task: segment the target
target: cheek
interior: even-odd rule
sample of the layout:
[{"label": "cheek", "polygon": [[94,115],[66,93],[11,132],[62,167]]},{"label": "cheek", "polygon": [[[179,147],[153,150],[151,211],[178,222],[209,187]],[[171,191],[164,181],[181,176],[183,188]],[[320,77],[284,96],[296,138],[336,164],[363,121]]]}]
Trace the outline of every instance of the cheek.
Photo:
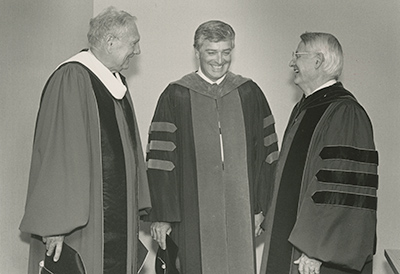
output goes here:
[{"label": "cheek", "polygon": [[132,51],[131,53],[127,55],[126,59],[130,59],[130,58],[134,57],[134,53]]},{"label": "cheek", "polygon": [[201,60],[202,63],[208,63],[213,61],[215,59],[211,57],[203,57]]},{"label": "cheek", "polygon": [[132,54],[133,56],[133,51],[127,51],[125,55],[126,59],[130,58],[131,56]]},{"label": "cheek", "polygon": [[231,61],[231,56],[227,56],[223,58],[225,62],[225,65],[230,65]]}]

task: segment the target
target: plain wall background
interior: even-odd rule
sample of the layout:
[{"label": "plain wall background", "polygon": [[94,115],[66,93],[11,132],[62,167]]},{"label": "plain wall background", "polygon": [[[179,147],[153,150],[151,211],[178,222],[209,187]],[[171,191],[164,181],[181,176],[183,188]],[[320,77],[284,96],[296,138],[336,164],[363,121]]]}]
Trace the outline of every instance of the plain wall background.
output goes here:
[{"label": "plain wall background", "polygon": [[[399,202],[400,186],[396,179],[400,177],[400,159],[398,119],[400,64],[400,0],[332,0],[328,1],[310,0],[268,0],[227,0],[215,1],[173,0],[124,0],[62,1],[38,0],[33,2],[18,0],[0,0],[0,7],[0,85],[1,89],[0,126],[0,257],[1,273],[26,273],[28,252],[27,235],[19,233],[18,227],[24,208],[34,126],[41,92],[46,80],[56,65],[85,46],[89,19],[111,4],[138,17],[137,23],[142,38],[140,42],[142,53],[131,61],[131,68],[125,72],[134,101],[143,143],[146,143],[148,127],[159,95],[168,83],[197,68],[192,45],[194,32],[198,25],[210,19],[218,19],[231,23],[237,34],[236,43],[231,70],[256,81],[266,94],[275,117],[277,130],[280,142],[291,109],[301,94],[300,90],[292,84],[293,72],[288,66],[292,51],[296,49],[300,34],[306,31],[321,31],[333,33],[340,41],[344,50],[345,62],[342,80],[346,88],[352,91],[368,112],[374,126],[376,144],[380,154],[380,180],[378,212],[378,245],[374,263],[374,273],[391,274],[383,255],[383,250],[389,248],[400,248],[400,225]],[[148,228],[145,223],[140,236],[151,251],[144,273],[152,274],[155,247],[148,235]],[[259,254],[263,245],[259,245]]]},{"label": "plain wall background", "polygon": [[50,73],[63,59],[86,45],[86,37],[88,20],[93,15],[93,3],[89,1],[70,0],[66,1],[39,0],[35,1],[13,0],[0,0],[0,115],[0,273],[22,274],[27,273],[28,253],[28,235],[19,233],[18,227],[23,213],[26,196],[34,128],[41,91]]}]

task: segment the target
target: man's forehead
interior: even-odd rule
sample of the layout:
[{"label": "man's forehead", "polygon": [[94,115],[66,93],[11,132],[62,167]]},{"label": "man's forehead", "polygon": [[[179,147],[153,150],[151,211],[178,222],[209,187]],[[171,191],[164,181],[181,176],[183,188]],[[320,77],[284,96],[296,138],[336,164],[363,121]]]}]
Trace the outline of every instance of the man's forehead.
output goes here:
[{"label": "man's forehead", "polygon": [[303,41],[301,41],[298,45],[297,50],[298,48],[298,51],[302,50],[302,51],[307,48],[307,47]]},{"label": "man's forehead", "polygon": [[127,32],[127,36],[125,36],[129,39],[128,40],[132,42],[136,42],[136,41],[140,40],[140,35],[138,30],[136,26],[135,24],[135,26],[131,26],[128,30]]},{"label": "man's forehead", "polygon": [[230,40],[224,40],[216,42],[215,42],[208,40],[204,40],[202,47],[205,50],[213,50],[224,49],[222,50],[232,49],[232,41]]}]

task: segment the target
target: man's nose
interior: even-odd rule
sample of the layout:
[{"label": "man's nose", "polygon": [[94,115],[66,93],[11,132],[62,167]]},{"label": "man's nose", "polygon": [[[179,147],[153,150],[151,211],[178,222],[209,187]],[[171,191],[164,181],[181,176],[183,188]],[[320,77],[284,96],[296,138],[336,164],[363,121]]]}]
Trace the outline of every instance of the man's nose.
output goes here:
[{"label": "man's nose", "polygon": [[222,53],[218,53],[217,56],[217,60],[218,64],[221,64],[223,60],[223,56]]},{"label": "man's nose", "polygon": [[139,55],[141,52],[140,46],[139,43],[136,43],[134,47],[134,51],[133,51],[135,55]]}]

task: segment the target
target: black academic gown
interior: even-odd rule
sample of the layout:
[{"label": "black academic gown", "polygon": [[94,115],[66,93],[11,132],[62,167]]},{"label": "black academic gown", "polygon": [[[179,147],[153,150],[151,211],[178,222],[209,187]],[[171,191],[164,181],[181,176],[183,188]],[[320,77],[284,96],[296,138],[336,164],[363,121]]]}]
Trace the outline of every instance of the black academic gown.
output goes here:
[{"label": "black academic gown", "polygon": [[[107,269],[112,272],[118,267],[118,273],[136,273],[139,267],[137,262],[138,250],[141,246],[138,240],[139,220],[139,209],[143,214],[150,206],[150,202],[143,155],[132,101],[128,92],[120,93],[121,98],[115,98],[107,87],[107,78],[115,81],[114,76],[92,55],[88,52],[81,52],[76,59],[86,61],[85,65],[80,62],[72,60],[60,66],[49,79],[43,91],[36,125],[28,192],[25,211],[20,227],[21,231],[32,234],[30,250],[29,273],[38,274],[39,262],[44,259],[45,247],[41,240],[41,236],[66,235],[65,241],[80,253],[88,274],[102,273]],[[100,67],[107,75],[98,72]],[[123,77],[121,82],[126,84]]]},{"label": "black academic gown", "polygon": [[292,263],[303,253],[312,258],[323,261],[320,274],[362,273],[372,273],[372,258],[375,252],[375,245],[378,177],[377,172],[378,158],[374,143],[372,127],[369,117],[351,93],[344,89],[341,83],[337,83],[332,86],[320,90],[299,102],[295,107],[288,122],[277,167],[273,205],[265,222],[267,239],[265,245],[261,273],[276,274],[298,274],[298,266]]},{"label": "black academic gown", "polygon": [[229,72],[220,86],[213,87],[196,74],[192,73],[169,85],[160,97],[150,128],[147,159],[149,182],[153,208],[149,216],[144,217],[149,221],[163,221],[172,223],[172,237],[179,247],[180,273],[203,274],[209,273],[244,274],[255,273],[254,215],[267,209],[275,161],[278,157],[277,144],[273,116],[263,93],[253,81]]}]

